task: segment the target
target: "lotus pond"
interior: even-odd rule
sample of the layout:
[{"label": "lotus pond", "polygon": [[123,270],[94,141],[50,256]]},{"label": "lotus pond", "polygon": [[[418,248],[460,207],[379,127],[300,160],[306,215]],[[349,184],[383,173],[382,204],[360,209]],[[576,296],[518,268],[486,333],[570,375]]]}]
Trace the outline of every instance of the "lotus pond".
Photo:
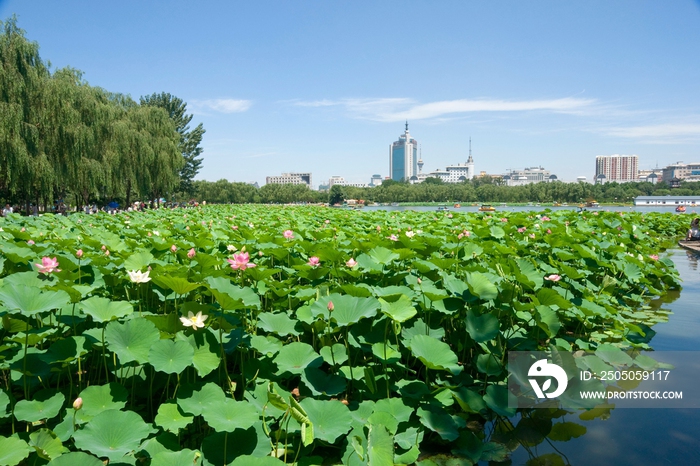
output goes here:
[{"label": "lotus pond", "polygon": [[651,326],[667,319],[667,312],[648,306],[649,300],[680,284],[672,261],[660,256],[663,240],[686,232],[686,217],[653,213],[547,211],[482,214],[407,212],[356,212],[319,208],[246,206],[212,206],[198,210],[163,210],[116,215],[24,218],[15,216],[0,220],[0,317],[0,465],[41,464],[81,466],[109,464],[194,465],[318,465],[469,464],[506,461],[514,449],[582,435],[581,426],[561,419],[560,410],[521,411],[508,407],[505,364],[507,351],[650,348]]}]

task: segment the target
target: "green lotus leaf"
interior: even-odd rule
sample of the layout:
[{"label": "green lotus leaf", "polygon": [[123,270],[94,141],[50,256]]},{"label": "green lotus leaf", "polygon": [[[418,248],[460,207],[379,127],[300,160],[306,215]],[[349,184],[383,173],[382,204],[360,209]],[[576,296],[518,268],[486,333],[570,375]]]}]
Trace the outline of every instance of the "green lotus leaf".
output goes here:
[{"label": "green lotus leaf", "polygon": [[337,343],[330,346],[325,346],[320,349],[320,353],[326,363],[330,365],[340,365],[346,362],[348,358],[347,353],[345,346],[339,343]]},{"label": "green lotus leaf", "polygon": [[126,364],[130,362],[135,361],[141,364],[148,362],[149,358],[149,351],[152,345],[160,340],[160,333],[154,324],[147,319],[138,317],[127,321],[123,323],[117,321],[108,323],[105,330],[105,339],[109,345],[109,349],[117,354],[121,364]]},{"label": "green lotus leaf", "polygon": [[369,464],[373,466],[394,466],[394,443],[393,436],[387,431],[386,427],[380,424],[370,424],[368,436],[367,449],[367,455],[369,460]]},{"label": "green lotus leaf", "polygon": [[178,295],[184,295],[202,286],[201,284],[190,282],[184,278],[164,275],[162,276],[153,276],[153,282],[159,286],[171,290]]},{"label": "green lotus leaf", "polygon": [[268,332],[275,333],[278,335],[283,336],[291,335],[296,336],[301,333],[295,328],[297,321],[292,319],[287,315],[283,313],[274,313],[266,312],[258,315],[258,328],[262,329]]},{"label": "green lotus leaf", "polygon": [[405,404],[402,398],[389,398],[377,401],[374,408],[375,412],[379,411],[391,414],[399,423],[404,422],[408,422],[415,409]]},{"label": "green lotus leaf", "polygon": [[158,453],[151,458],[150,466],[198,466],[202,464],[202,456],[201,452],[188,449],[183,449],[179,451],[165,451]]},{"label": "green lotus leaf", "polygon": [[306,343],[298,342],[292,342],[281,349],[274,359],[280,373],[288,372],[294,374],[300,374],[308,367],[319,367],[323,362],[321,356],[314,350],[312,346]]},{"label": "green lotus leaf", "polygon": [[344,404],[337,400],[316,400],[312,398],[305,398],[300,403],[307,415],[313,426],[314,437],[333,444],[337,438],[347,433],[351,429],[352,417],[348,408]]},{"label": "green lotus leaf", "polygon": [[18,272],[4,277],[3,282],[3,287],[10,285],[14,287],[20,286],[22,285],[34,288],[42,288],[46,287],[50,283],[46,281],[39,278],[37,272]]},{"label": "green lotus leaf", "polygon": [[[380,306],[379,301],[375,298],[364,298],[347,295],[333,294],[328,296],[322,297],[310,306],[312,313],[316,315],[323,315],[325,319],[330,319],[336,322],[339,327],[345,327],[353,324],[364,318],[368,318],[375,317]],[[333,310],[329,311],[329,302],[333,302]]]},{"label": "green lotus leaf", "polygon": [[498,319],[495,315],[488,313],[477,315],[473,310],[468,310],[466,317],[466,328],[471,338],[480,343],[488,341],[494,338],[498,335],[500,326]]},{"label": "green lotus leaf", "polygon": [[185,414],[181,411],[177,404],[173,403],[164,403],[159,406],[158,413],[155,418],[155,424],[163,429],[168,430],[174,433],[178,433],[179,429],[183,429],[192,422],[194,416]]},{"label": "green lotus leaf", "polygon": [[107,298],[99,297],[95,296],[81,302],[80,305],[83,311],[84,312],[92,317],[97,322],[107,322],[129,315],[133,312],[133,307],[131,303],[124,301],[112,301]]},{"label": "green lotus leaf", "polygon": [[13,466],[17,465],[33,451],[34,451],[25,441],[15,437],[10,437],[8,438],[0,436],[0,466]]},{"label": "green lotus leaf", "polygon": [[6,392],[4,390],[0,389],[0,419],[7,417],[11,414],[7,412],[7,409],[10,405],[10,399]]},{"label": "green lotus leaf", "polygon": [[79,396],[83,401],[82,412],[89,416],[95,416],[103,411],[110,410],[120,410],[124,408],[128,399],[128,391],[121,385],[115,382],[100,386],[96,385],[88,387],[81,392]]},{"label": "green lotus leaf", "polygon": [[173,374],[178,374],[193,363],[194,353],[193,347],[187,341],[159,340],[152,345],[149,351],[148,362],[158,371]]},{"label": "green lotus leaf", "polygon": [[205,421],[218,432],[232,432],[237,429],[248,429],[259,420],[260,414],[256,408],[248,402],[238,401],[228,398],[218,398],[203,406],[202,415]]},{"label": "green lotus leaf", "polygon": [[555,310],[548,306],[540,305],[535,307],[536,311],[535,316],[538,324],[547,334],[551,338],[557,334],[561,326],[559,319]]},{"label": "green lotus leaf", "polygon": [[410,339],[410,348],[413,354],[423,362],[427,368],[435,370],[446,370],[456,375],[462,372],[463,367],[459,365],[457,356],[447,344],[429,336],[425,335],[416,335]]},{"label": "green lotus leaf", "polygon": [[259,296],[249,287],[240,287],[231,283],[227,278],[221,277],[207,277],[206,281],[209,285],[209,289],[215,297],[220,306],[225,310],[232,310],[248,308],[254,308],[259,309],[261,305]]},{"label": "green lotus leaf", "polygon": [[132,411],[106,410],[94,417],[81,429],[75,432],[73,436],[76,447],[85,450],[102,457],[106,457],[115,462],[128,453],[139,447],[141,441],[156,431],[143,421],[139,415]]},{"label": "green lotus leaf", "polygon": [[491,236],[497,239],[503,238],[505,236],[505,232],[502,228],[495,226],[491,226],[489,230]]},{"label": "green lotus leaf", "polygon": [[129,254],[129,256],[124,260],[123,265],[124,269],[128,271],[140,271],[145,268],[149,266],[154,260],[154,256],[149,252],[144,250],[140,250]]},{"label": "green lotus leaf", "polygon": [[499,374],[503,371],[503,367],[500,361],[492,354],[488,353],[489,354],[481,354],[477,356],[477,364],[476,362],[477,370],[480,372],[490,376]]},{"label": "green lotus leaf", "polygon": [[382,312],[393,320],[399,322],[404,322],[415,316],[417,312],[411,300],[406,295],[401,295],[397,301],[392,302],[388,302],[381,298],[379,300]]},{"label": "green lotus leaf", "polygon": [[[508,402],[510,393],[506,387],[495,385],[489,385],[486,390],[486,394],[484,395],[483,399],[487,406],[498,414],[505,417],[510,417],[516,414],[516,408],[510,407]],[[512,405],[515,406],[517,402]]]},{"label": "green lotus leaf", "polygon": [[209,374],[218,367],[221,361],[220,352],[220,348],[215,336],[209,332],[195,332],[188,335],[178,332],[176,338],[187,342],[192,346],[194,353],[192,363],[201,378]]},{"label": "green lotus leaf", "polygon": [[440,407],[432,405],[428,405],[424,408],[418,408],[416,412],[422,424],[427,428],[439,434],[442,439],[449,441],[455,441],[459,436],[459,432],[461,428],[465,427],[466,423],[461,417],[449,415],[447,411]]},{"label": "green lotus leaf", "polygon": [[226,397],[222,389],[214,383],[210,382],[198,389],[193,389],[190,387],[182,387],[178,393],[177,403],[184,413],[195,415],[201,415],[205,406],[211,403],[218,403]]},{"label": "green lotus leaf", "polygon": [[259,335],[255,335],[250,338],[250,346],[254,349],[259,352],[263,355],[270,357],[276,354],[281,350],[284,345],[277,337],[270,335],[265,336]]},{"label": "green lotus leaf", "polygon": [[62,455],[65,450],[61,442],[51,430],[43,428],[30,434],[30,444],[36,451],[38,456],[46,460],[52,460]]},{"label": "green lotus leaf", "polygon": [[542,305],[550,306],[555,305],[563,309],[567,309],[571,307],[571,303],[556,291],[553,289],[547,288],[539,289],[536,295],[539,302]]},{"label": "green lotus leaf", "polygon": [[61,290],[57,291],[43,291],[39,288],[22,285],[15,286],[5,284],[0,290],[0,301],[8,311],[19,311],[25,315],[33,315],[60,308],[70,302],[70,296],[65,292]]},{"label": "green lotus leaf", "polygon": [[89,348],[85,337],[79,336],[71,336],[59,340],[53,343],[49,348],[47,354],[50,358],[50,362],[70,362],[87,353]]},{"label": "green lotus leaf", "polygon": [[399,254],[397,254],[386,248],[378,246],[368,252],[369,257],[370,257],[380,264],[384,265],[388,265],[395,260],[400,258]]},{"label": "green lotus leaf", "polygon": [[485,275],[479,272],[472,272],[468,274],[467,283],[471,293],[481,299],[488,300],[495,299],[498,295],[498,289],[494,283]]},{"label": "green lotus leaf", "polygon": [[59,392],[48,398],[40,401],[35,399],[31,401],[25,400],[18,401],[15,406],[14,411],[15,419],[31,423],[46,419],[52,419],[58,415],[65,401],[65,396]]},{"label": "green lotus leaf", "polygon": [[286,464],[277,458],[269,457],[255,457],[248,455],[238,456],[232,463],[231,461],[230,466],[282,466]]},{"label": "green lotus leaf", "polygon": [[48,463],[48,466],[104,466],[103,462],[97,458],[84,452],[72,452],[64,454]]}]

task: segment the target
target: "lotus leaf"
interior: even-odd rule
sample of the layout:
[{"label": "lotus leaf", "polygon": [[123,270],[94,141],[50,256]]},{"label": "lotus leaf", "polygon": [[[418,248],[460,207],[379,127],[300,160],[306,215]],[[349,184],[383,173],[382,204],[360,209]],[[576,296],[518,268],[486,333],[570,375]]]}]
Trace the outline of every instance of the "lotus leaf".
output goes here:
[{"label": "lotus leaf", "polygon": [[459,436],[459,430],[465,426],[466,422],[461,417],[449,415],[445,410],[437,406],[432,405],[428,405],[424,408],[418,408],[417,413],[421,423],[427,428],[439,434],[441,438],[450,441],[456,440]]},{"label": "lotus leaf", "polygon": [[230,465],[233,466],[283,466],[285,463],[280,460],[276,458],[270,457],[256,457],[248,455],[243,455],[235,459]]},{"label": "lotus leaf", "polygon": [[0,300],[7,310],[12,311],[19,311],[23,314],[28,315],[33,315],[47,312],[51,310],[58,309],[70,302],[70,297],[65,291],[43,291],[39,288],[22,285],[17,286],[5,284],[0,290]]},{"label": "lotus leaf", "polygon": [[485,275],[479,272],[470,272],[468,276],[467,282],[471,293],[481,299],[488,300],[494,300],[498,295],[498,289],[494,283]]},{"label": "lotus leaf", "polygon": [[1,389],[0,390],[0,419],[10,416],[6,409],[10,406],[10,401],[9,397],[5,391]]},{"label": "lotus leaf", "polygon": [[95,454],[101,457],[107,457],[113,462],[117,462],[121,457],[137,448],[143,439],[156,431],[144,422],[140,416],[132,411],[107,410],[97,415],[88,422],[83,429],[76,431],[73,437],[77,447]]},{"label": "lotus leaf", "polygon": [[295,329],[296,321],[292,319],[287,315],[283,313],[274,313],[266,312],[258,315],[258,327],[268,332],[275,333],[281,336],[291,335],[296,336],[301,333]]},{"label": "lotus leaf", "polygon": [[423,362],[427,368],[435,370],[445,370],[450,372],[455,375],[459,374],[464,368],[459,365],[457,356],[447,344],[429,336],[423,335],[416,335],[410,339],[410,348],[413,354]]},{"label": "lotus leaf", "polygon": [[57,435],[48,429],[44,428],[30,434],[30,444],[36,451],[39,457],[46,460],[51,460],[61,456],[64,452],[64,448],[61,441],[55,436]]},{"label": "lotus leaf", "polygon": [[31,401],[25,400],[21,400],[16,403],[14,410],[14,415],[17,420],[33,423],[42,420],[51,419],[57,416],[65,401],[65,396],[61,393],[56,393],[52,396],[41,400],[36,400]]},{"label": "lotus leaf", "polygon": [[112,301],[107,298],[99,297],[95,296],[81,302],[81,307],[84,312],[92,317],[97,322],[108,322],[121,317],[127,316],[133,312],[133,307],[129,302],[123,301]]},{"label": "lotus leaf", "polygon": [[117,321],[108,323],[105,330],[105,340],[108,342],[110,350],[116,353],[121,364],[125,364],[135,361],[140,364],[148,362],[149,358],[149,351],[152,345],[160,340],[160,333],[154,324],[145,318],[135,318],[122,323]]},{"label": "lotus leaf", "polygon": [[8,438],[0,436],[0,466],[14,466],[18,464],[34,450],[23,440],[16,437],[10,437]]},{"label": "lotus leaf", "polygon": [[394,445],[393,436],[387,431],[386,427],[380,424],[370,424],[367,445],[367,454],[370,466],[394,466]]},{"label": "lotus leaf", "polygon": [[120,410],[125,407],[128,397],[128,392],[122,385],[115,383],[112,383],[100,386],[94,385],[86,388],[79,395],[83,401],[82,412],[89,416],[95,416],[103,411],[110,410]]},{"label": "lotus leaf", "polygon": [[158,412],[155,418],[155,424],[163,428],[172,432],[177,433],[179,429],[183,429],[192,422],[194,416],[184,414],[180,409],[176,403],[165,403],[160,405]]},{"label": "lotus leaf", "polygon": [[280,373],[288,372],[294,374],[300,374],[308,367],[319,367],[323,362],[321,356],[314,350],[312,346],[306,343],[298,342],[292,342],[281,349],[274,359]]},{"label": "lotus leaf", "polygon": [[209,374],[218,367],[221,361],[220,350],[215,336],[208,332],[196,332],[185,336],[181,331],[175,336],[180,340],[186,341],[192,346],[194,353],[192,363],[201,378]]},{"label": "lotus leaf", "polygon": [[344,404],[339,401],[335,400],[324,401],[311,398],[306,398],[299,403],[306,412],[308,417],[312,424],[315,438],[331,443],[335,442],[337,438],[345,434],[350,430],[352,418],[348,409]]},{"label": "lotus leaf", "polygon": [[417,312],[410,299],[406,295],[401,295],[397,301],[393,302],[388,302],[380,298],[379,300],[382,312],[393,320],[399,322],[404,322],[415,316]]},{"label": "lotus leaf", "polygon": [[130,254],[125,260],[123,264],[124,269],[130,271],[136,270],[139,271],[147,267],[154,261],[154,255],[147,251],[142,250],[140,251],[136,251]]},{"label": "lotus leaf", "polygon": [[152,345],[149,351],[148,362],[158,371],[172,374],[176,374],[181,372],[193,363],[194,353],[194,349],[188,342],[180,340],[175,341],[171,340],[159,340]]},{"label": "lotus leaf", "polygon": [[214,383],[209,382],[197,390],[190,387],[183,387],[178,394],[177,403],[184,413],[188,413],[194,415],[201,415],[205,407],[211,403],[222,403],[225,397],[224,393],[220,387]]},{"label": "lotus leaf", "polygon": [[498,319],[495,315],[488,313],[477,315],[473,310],[468,310],[466,317],[466,328],[471,338],[478,342],[485,342],[494,338],[498,335],[500,325]]},{"label": "lotus leaf", "polygon": [[72,452],[64,454],[48,463],[49,466],[104,466],[103,462],[97,458],[84,452]]},{"label": "lotus leaf", "polygon": [[165,275],[161,276],[153,276],[153,282],[159,286],[172,290],[176,295],[185,295],[203,285],[196,283],[192,283],[183,278],[172,276]]}]

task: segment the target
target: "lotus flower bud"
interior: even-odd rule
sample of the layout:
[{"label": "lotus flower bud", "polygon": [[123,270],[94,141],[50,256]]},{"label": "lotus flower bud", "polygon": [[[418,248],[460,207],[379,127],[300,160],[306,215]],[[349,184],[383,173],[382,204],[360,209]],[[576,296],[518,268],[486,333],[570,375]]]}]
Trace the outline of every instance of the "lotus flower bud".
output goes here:
[{"label": "lotus flower bud", "polygon": [[334,310],[334,305],[332,301],[329,301],[327,307],[328,311],[331,312]]},{"label": "lotus flower bud", "polygon": [[188,258],[192,259],[196,254],[196,252],[194,248],[191,248],[188,252],[187,254]]},{"label": "lotus flower bud", "polygon": [[77,397],[73,403],[73,407],[76,411],[81,409],[83,404],[83,401],[81,397]]},{"label": "lotus flower bud", "polygon": [[82,249],[78,249],[76,252],[76,254],[77,258],[81,259],[84,253]]}]

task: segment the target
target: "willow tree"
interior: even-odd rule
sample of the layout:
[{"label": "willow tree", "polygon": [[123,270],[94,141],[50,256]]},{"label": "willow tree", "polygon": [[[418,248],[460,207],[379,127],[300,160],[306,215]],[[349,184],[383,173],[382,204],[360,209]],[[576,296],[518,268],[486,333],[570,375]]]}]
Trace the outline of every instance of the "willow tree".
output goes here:
[{"label": "willow tree", "polygon": [[158,94],[154,93],[149,96],[142,96],[139,102],[143,105],[159,107],[165,110],[175,125],[180,138],[178,148],[182,155],[184,163],[180,171],[180,183],[179,190],[189,195],[194,193],[193,181],[202,166],[202,159],[201,155],[203,150],[201,146],[202,138],[205,131],[201,123],[191,130],[189,126],[193,116],[186,113],[186,104],[181,99],[170,94],[165,92]]},{"label": "willow tree", "polygon": [[6,196],[27,199],[33,188],[38,183],[43,186],[50,183],[51,172],[49,159],[42,151],[40,136],[40,124],[46,83],[50,76],[48,68],[39,55],[39,45],[26,39],[25,32],[17,27],[15,17],[0,23],[0,189]]}]

